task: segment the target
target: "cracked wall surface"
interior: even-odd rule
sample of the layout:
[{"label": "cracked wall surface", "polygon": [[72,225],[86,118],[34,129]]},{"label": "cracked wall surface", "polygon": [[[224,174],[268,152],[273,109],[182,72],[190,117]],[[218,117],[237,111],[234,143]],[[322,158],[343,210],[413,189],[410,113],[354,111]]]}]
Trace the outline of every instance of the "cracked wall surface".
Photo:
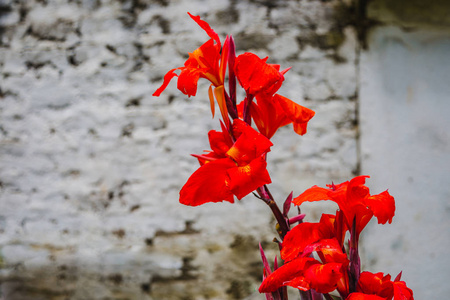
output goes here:
[{"label": "cracked wall surface", "polygon": [[[360,172],[358,108],[359,92],[359,43],[352,1],[230,0],[226,1],[182,0],[0,0],[0,288],[3,299],[260,299],[258,291],[262,270],[258,250],[259,241],[272,256],[276,253],[274,222],[264,204],[251,195],[234,204],[207,204],[197,208],[185,207],[178,203],[178,191],[197,167],[197,160],[189,156],[208,148],[207,131],[219,128],[217,119],[211,119],[206,82],[199,82],[198,96],[189,99],[180,93],[172,83],[159,99],[151,96],[168,70],[182,65],[190,53],[209,38],[187,15],[188,11],[205,19],[223,40],[228,33],[235,38],[238,54],[251,51],[285,68],[292,66],[279,93],[316,111],[305,136],[296,136],[290,127],[280,129],[274,138],[268,166],[273,182],[270,187],[279,203],[293,190],[296,195],[311,186],[345,181]],[[319,204],[303,208],[310,220],[315,220],[325,208],[331,212],[336,207]]]}]

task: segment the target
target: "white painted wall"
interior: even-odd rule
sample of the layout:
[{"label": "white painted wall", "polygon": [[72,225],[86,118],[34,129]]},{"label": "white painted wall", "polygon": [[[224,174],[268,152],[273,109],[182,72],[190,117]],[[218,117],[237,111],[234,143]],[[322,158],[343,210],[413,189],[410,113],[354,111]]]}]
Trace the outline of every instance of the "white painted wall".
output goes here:
[{"label": "white painted wall", "polygon": [[[277,135],[268,165],[273,179],[272,192],[281,203],[292,189],[296,194],[313,185],[348,180],[357,166],[355,114],[356,100],[356,40],[352,27],[336,28],[333,6],[341,1],[219,1],[187,0],[133,1],[129,0],[31,1],[2,0],[1,5],[0,90],[0,287],[4,300],[73,299],[240,299],[248,296],[261,297],[257,291],[262,272],[258,249],[259,240],[273,250],[274,224],[267,207],[252,196],[235,204],[209,204],[195,209],[178,204],[178,191],[198,165],[190,153],[199,153],[208,148],[207,130],[219,128],[218,120],[211,120],[205,82],[200,84],[197,98],[186,99],[172,83],[160,99],[151,96],[168,70],[183,64],[187,54],[209,38],[187,15],[186,11],[203,16],[223,39],[230,33],[235,37],[239,53],[252,51],[285,68],[291,66],[282,94],[315,110],[317,114],[304,137],[295,136],[291,128],[285,128]],[[314,209],[311,217],[317,216],[320,210]],[[335,36],[346,42],[336,42]]]},{"label": "white painted wall", "polygon": [[371,175],[370,185],[379,192],[387,188],[395,198],[397,211],[392,224],[388,226],[372,226],[365,236],[363,243],[367,267],[373,271],[390,273],[394,276],[403,269],[403,278],[414,291],[416,299],[445,299],[450,293],[450,259],[447,252],[450,247],[450,181],[448,175],[450,168],[450,30],[420,29],[408,32],[394,26],[385,26],[374,29],[369,36],[369,51],[362,51],[361,60],[360,111],[362,166],[362,173]]},{"label": "white painted wall", "polygon": [[[217,120],[211,120],[205,84],[200,84],[198,98],[186,99],[172,84],[160,98],[151,97],[167,70],[182,65],[187,55],[208,37],[187,15],[186,10],[204,17],[223,39],[227,33],[235,37],[239,52],[252,51],[286,67],[292,66],[280,93],[317,111],[305,137],[294,136],[291,128],[283,128],[274,138],[274,146],[269,158],[273,194],[280,203],[292,189],[297,195],[310,186],[345,181],[353,176],[361,162],[363,172],[372,176],[368,182],[375,192],[387,188],[397,199],[397,214],[392,225],[370,228],[364,239],[368,269],[393,273],[404,270],[404,277],[420,299],[437,299],[446,297],[449,263],[445,255],[448,245],[448,182],[445,172],[449,170],[448,105],[448,37],[434,31],[404,32],[394,27],[379,28],[369,35],[369,50],[359,54],[355,31],[335,9],[343,1],[274,1],[132,0],[24,1],[1,0],[0,39],[0,286],[3,300],[76,299],[262,299],[257,292],[261,269],[257,246],[260,240],[269,248],[274,235],[273,222],[266,207],[251,196],[235,204],[209,204],[195,209],[178,204],[178,191],[198,165],[189,153],[200,153],[208,147],[206,131],[218,128]],[[312,221],[331,206],[314,204],[303,208]],[[361,103],[359,128],[356,117],[358,99]],[[361,136],[361,156],[358,162],[358,129]]]}]

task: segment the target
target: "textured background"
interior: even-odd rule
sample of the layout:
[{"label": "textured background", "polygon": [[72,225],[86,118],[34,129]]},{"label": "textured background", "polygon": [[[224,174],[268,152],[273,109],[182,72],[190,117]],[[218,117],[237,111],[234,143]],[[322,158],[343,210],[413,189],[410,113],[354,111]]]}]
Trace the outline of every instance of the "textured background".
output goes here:
[{"label": "textured background", "polygon": [[[364,239],[363,257],[369,270],[389,272],[394,276],[403,268],[404,278],[420,299],[440,299],[449,293],[449,192],[447,173],[450,169],[448,64],[449,36],[448,5],[436,0],[426,9],[413,1],[406,7],[397,1],[373,1],[367,8],[365,1],[303,1],[112,0],[0,0],[0,288],[2,300],[59,299],[263,299],[257,292],[262,270],[257,248],[259,241],[273,257],[276,247],[272,242],[274,221],[265,205],[252,196],[234,204],[207,204],[195,209],[178,204],[178,191],[197,166],[197,161],[188,155],[208,149],[207,130],[218,129],[218,120],[211,120],[206,82],[200,83],[197,97],[189,99],[180,93],[172,83],[159,99],[151,96],[168,70],[183,64],[187,54],[206,41],[207,35],[186,15],[187,11],[206,19],[223,40],[227,33],[235,38],[238,53],[251,51],[285,68],[291,66],[280,93],[316,111],[305,137],[296,136],[290,127],[282,128],[273,139],[274,145],[269,157],[269,169],[273,182],[271,190],[280,203],[292,189],[297,195],[310,186],[344,181],[362,172],[373,176],[368,182],[375,194],[389,187],[399,209],[392,225],[369,227]],[[324,209],[332,212],[336,207],[318,203],[304,208],[309,220],[315,220]]]}]

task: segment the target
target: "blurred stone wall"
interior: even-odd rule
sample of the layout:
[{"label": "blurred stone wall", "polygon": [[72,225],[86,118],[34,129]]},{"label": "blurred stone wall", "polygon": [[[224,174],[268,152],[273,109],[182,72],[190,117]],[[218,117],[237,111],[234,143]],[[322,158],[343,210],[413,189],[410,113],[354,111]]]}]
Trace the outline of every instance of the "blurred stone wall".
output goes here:
[{"label": "blurred stone wall", "polygon": [[[209,148],[206,131],[219,128],[218,120],[211,118],[206,82],[200,81],[198,95],[190,99],[181,94],[173,82],[159,98],[151,96],[168,70],[182,65],[190,53],[209,38],[189,17],[187,11],[206,20],[223,40],[228,33],[235,38],[238,54],[251,51],[285,68],[291,66],[280,93],[317,112],[304,137],[294,135],[291,127],[281,128],[275,137],[268,168],[272,178],[271,190],[280,204],[292,189],[296,195],[311,186],[344,181],[360,173],[359,134],[359,67],[362,30],[357,15],[358,7],[350,1],[227,0],[221,1],[185,0],[0,0],[0,287],[2,300],[83,299],[263,299],[257,291],[261,278],[262,267],[258,252],[259,241],[272,257],[276,253],[274,223],[268,208],[259,200],[250,196],[236,203],[208,204],[196,208],[186,207],[178,203],[178,191],[198,165],[191,155]],[[319,203],[304,208],[309,220],[315,220],[325,208],[332,212],[335,207]]]}]

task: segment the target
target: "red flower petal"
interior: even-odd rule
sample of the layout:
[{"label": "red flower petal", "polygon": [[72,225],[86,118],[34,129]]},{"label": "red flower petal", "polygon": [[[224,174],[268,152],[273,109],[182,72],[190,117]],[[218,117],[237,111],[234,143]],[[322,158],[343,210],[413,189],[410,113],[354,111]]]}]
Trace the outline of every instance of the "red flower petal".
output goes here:
[{"label": "red flower petal", "polygon": [[304,222],[297,225],[288,232],[285,237],[282,244],[282,248],[280,252],[282,259],[286,261],[290,261],[294,259],[300,255],[308,245],[312,244],[322,239],[332,238],[333,234],[328,226],[321,223],[314,223]]},{"label": "red flower petal", "polygon": [[255,95],[261,92],[267,94],[273,95],[280,87],[285,77],[274,67],[266,63],[267,58],[265,59],[260,59],[257,55],[247,52],[236,57],[235,66],[235,73],[240,84],[249,94]]},{"label": "red flower petal", "polygon": [[387,299],[376,295],[370,295],[357,292],[356,293],[352,293],[345,299],[348,300],[385,300]]},{"label": "red flower petal", "polygon": [[330,239],[323,239],[318,242],[306,246],[303,252],[302,256],[307,256],[314,252],[318,252],[319,256],[324,263],[333,263],[331,262],[342,263],[347,265],[349,261],[346,254],[344,254],[341,247],[336,238]]},{"label": "red flower petal", "polygon": [[220,47],[220,40],[218,35],[210,26],[206,21],[202,20],[201,20],[200,16],[194,16],[188,12],[188,15],[207,33],[209,37],[216,41],[216,42]]},{"label": "red flower petal", "polygon": [[344,274],[342,270],[342,263],[329,263],[324,265],[318,264],[313,265],[306,270],[305,269],[304,276],[306,281],[310,283],[310,287],[320,293],[328,293],[336,289],[338,281],[342,278]]},{"label": "red flower petal", "polygon": [[235,119],[233,120],[232,131],[235,138],[236,139],[238,139],[242,133],[248,129],[248,127],[250,127],[247,123],[239,119]]},{"label": "red flower petal", "polygon": [[385,224],[387,221],[391,222],[395,211],[395,203],[393,197],[389,195],[387,191],[377,195],[370,195],[369,188],[364,185],[366,179],[370,176],[358,176],[349,181],[336,185],[328,185],[328,189],[315,186],[307,190],[293,200],[294,205],[299,205],[305,202],[311,202],[323,200],[331,200],[337,203],[345,218],[346,227],[351,228],[354,219],[356,219],[356,224],[357,234],[360,233],[374,215],[378,218],[379,223]]},{"label": "red flower petal", "polygon": [[203,165],[212,161],[213,161],[224,158],[224,156],[221,156],[211,151],[204,151],[204,153],[200,155],[194,154],[190,154],[193,156],[197,158],[199,162],[200,166],[204,166]]},{"label": "red flower petal", "polygon": [[[232,43],[232,38],[231,38],[228,36],[227,35],[223,46],[221,52],[219,71],[220,81],[223,82],[224,82],[225,78],[226,69],[228,61],[230,57],[230,43]],[[234,50],[232,49],[231,49],[232,51]]]},{"label": "red flower petal", "polygon": [[347,220],[347,224],[348,228],[351,228],[352,224],[351,220],[356,219],[356,229],[358,236],[360,233],[365,227],[369,222],[373,216],[373,213],[365,204],[361,203],[356,203],[356,204],[346,207],[343,211],[344,214]]},{"label": "red flower petal", "polygon": [[347,198],[346,203],[347,201],[350,205],[358,203],[364,203],[365,198],[370,195],[369,194],[369,188],[364,185],[365,183],[365,179],[370,177],[368,176],[362,175],[364,176],[358,176],[350,180],[347,187]]},{"label": "red flower petal", "polygon": [[366,201],[367,205],[373,212],[378,221],[379,224],[384,224],[387,222],[391,223],[393,217],[395,213],[395,203],[394,198],[387,192],[389,191],[385,191],[377,195],[373,195],[369,197]]},{"label": "red flower petal", "polygon": [[327,293],[333,291],[336,287],[338,282],[343,275],[342,270],[342,264],[338,263],[332,263],[323,265],[312,257],[302,257],[285,264],[276,270],[266,278],[264,280],[259,288],[259,293],[267,293],[276,291],[279,288],[283,286],[290,286],[305,291],[311,288],[315,289],[318,293]]},{"label": "red flower petal", "polygon": [[237,167],[231,168],[227,170],[230,180],[230,189],[234,195],[236,195],[239,200],[253,191],[265,184],[271,183],[271,180],[269,174],[266,169],[267,164],[264,158],[258,157],[252,161],[247,165],[241,167]]},{"label": "red flower petal", "polygon": [[300,205],[305,202],[312,202],[324,200],[332,200],[329,195],[330,189],[322,188],[317,186],[313,186],[298,196],[298,197],[294,198],[293,203],[296,205]]},{"label": "red flower petal", "polygon": [[202,70],[201,69],[193,68],[180,68],[181,72],[179,76],[178,75],[177,88],[184,94],[189,96],[195,96],[197,91],[197,84],[199,79],[202,72]]},{"label": "red flower petal", "polygon": [[239,131],[239,136],[233,146],[228,150],[227,155],[235,160],[240,166],[248,164],[251,161],[268,152],[273,144],[266,137],[259,133],[250,126],[244,122],[235,118],[233,126],[234,132]]},{"label": "red flower petal", "polygon": [[224,130],[221,132],[213,130],[209,131],[208,136],[211,148],[216,154],[222,157],[226,157],[226,152],[232,147],[233,143],[231,139],[231,138],[226,130]]},{"label": "red flower petal", "polygon": [[180,192],[180,203],[191,206],[195,206],[210,202],[216,202],[227,201],[232,203],[234,202],[233,195],[229,187],[230,179],[227,173],[227,170],[236,166],[232,160],[228,158],[224,158],[207,163],[202,166],[196,171],[191,176],[183,187]]},{"label": "red flower petal", "polygon": [[302,291],[306,291],[310,289],[311,288],[310,284],[306,279],[304,276],[298,276],[284,283],[284,286],[290,286],[294,288],[298,289]]},{"label": "red flower petal", "polygon": [[259,293],[267,293],[276,291],[279,288],[283,286],[289,285],[299,289],[305,290],[309,290],[309,284],[304,280],[303,273],[304,268],[305,270],[305,265],[314,264],[319,264],[319,262],[313,258],[307,257],[302,257],[285,264],[277,269],[267,277],[263,281],[259,288]]},{"label": "red flower petal", "polygon": [[209,80],[216,86],[222,85],[219,63],[221,57],[220,52],[220,47],[216,44],[214,44],[214,40],[210,39],[199,47],[193,52],[189,54],[189,59],[185,62],[185,66],[188,67],[196,68],[202,71],[202,77],[203,77]]},{"label": "red flower petal", "polygon": [[362,272],[359,279],[357,286],[357,291],[366,294],[371,294],[379,296],[383,299],[394,300],[413,300],[413,291],[407,287],[404,281],[391,281],[391,277],[389,274],[384,276],[382,272],[376,273],[366,272]]},{"label": "red flower petal", "polygon": [[386,281],[386,278],[389,282],[388,278],[383,276],[383,273],[379,272],[380,273],[373,273],[365,271],[360,274],[360,277],[357,286],[357,291],[367,294],[378,294],[382,288],[382,284]]},{"label": "red flower petal", "polygon": [[280,127],[284,126],[293,122],[287,117],[285,112],[282,108],[278,101],[274,101],[272,96],[268,95],[261,94],[256,97],[257,101],[251,103],[251,114],[254,121],[260,133],[270,139]]},{"label": "red flower petal", "polygon": [[292,122],[294,126],[294,130],[297,134],[302,135],[306,133],[307,123],[316,113],[312,110],[302,106],[283,96],[276,94],[274,96],[274,101],[279,102],[287,117]]},{"label": "red flower petal", "polygon": [[397,282],[393,282],[394,292],[394,300],[414,300],[413,293],[413,291],[409,288],[406,286],[405,282],[401,281],[395,281]]},{"label": "red flower petal", "polygon": [[151,95],[154,96],[160,96],[160,95],[166,88],[170,82],[173,77],[178,76],[174,71],[178,69],[176,67],[175,69],[169,70],[164,77],[163,83],[160,88],[159,88]]}]

